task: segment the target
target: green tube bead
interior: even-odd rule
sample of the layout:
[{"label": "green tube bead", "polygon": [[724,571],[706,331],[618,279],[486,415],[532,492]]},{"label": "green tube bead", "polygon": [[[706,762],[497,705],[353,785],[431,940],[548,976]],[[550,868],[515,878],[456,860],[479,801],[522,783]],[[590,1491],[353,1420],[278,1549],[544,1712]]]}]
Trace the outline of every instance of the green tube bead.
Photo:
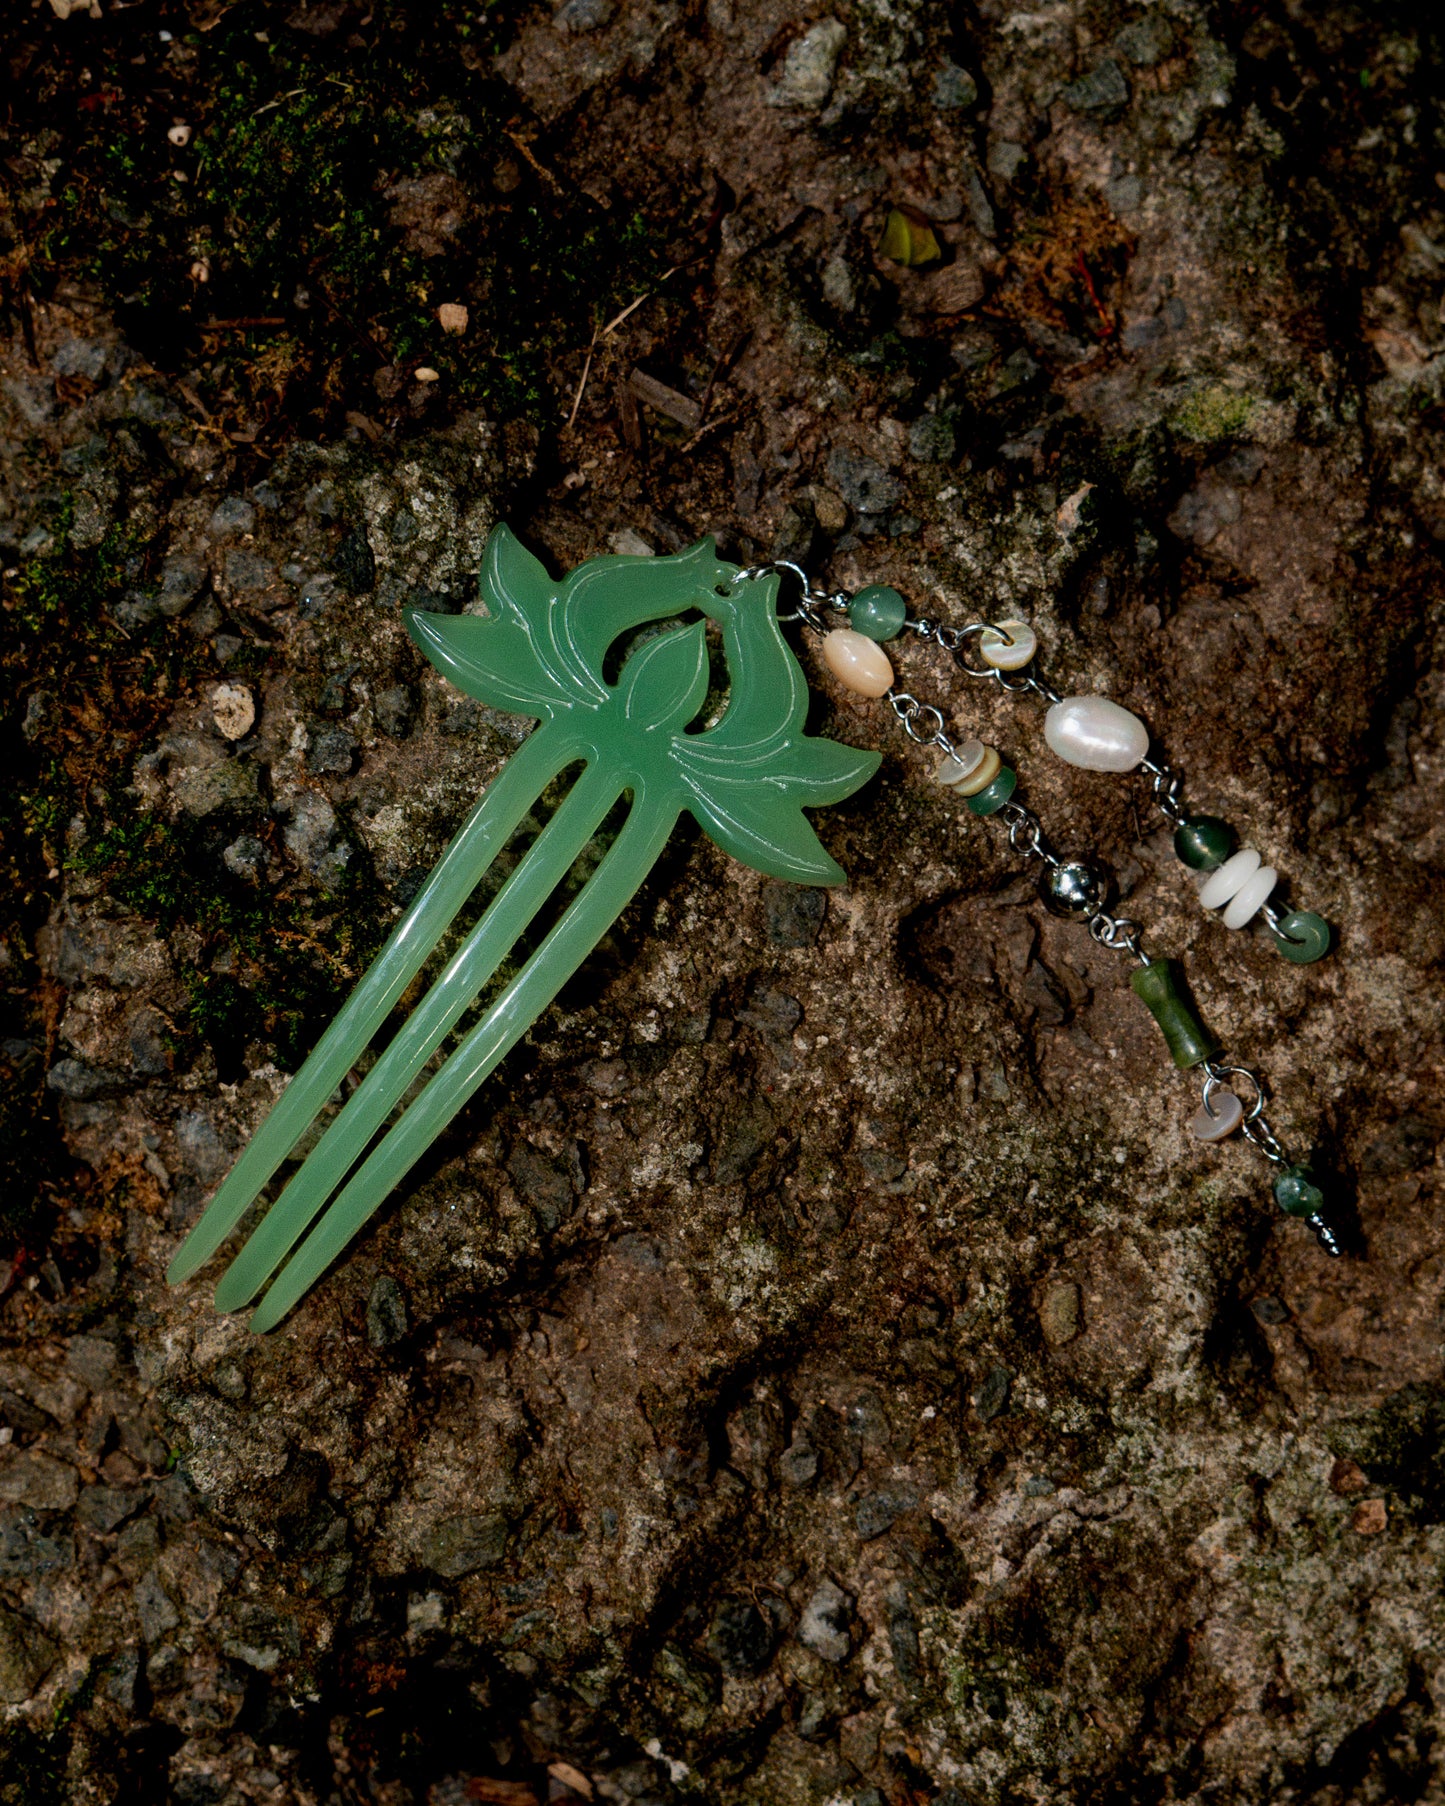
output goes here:
[{"label": "green tube bead", "polygon": [[1322,957],[1329,951],[1332,935],[1330,925],[1317,914],[1307,911],[1294,911],[1280,920],[1279,930],[1274,937],[1276,949],[1290,963],[1305,964],[1312,963]]},{"label": "green tube bead", "polygon": [[1192,1004],[1182,992],[1174,962],[1156,961],[1136,970],[1131,977],[1131,986],[1153,1015],[1164,1037],[1175,1065],[1183,1070],[1196,1066],[1219,1051],[1219,1044],[1204,1026]]},{"label": "green tube bead", "polygon": [[1181,862],[1193,870],[1212,873],[1234,852],[1237,837],[1233,828],[1221,819],[1206,815],[1188,818],[1177,828],[1174,837],[1174,848]]},{"label": "green tube bead", "polygon": [[994,813],[1007,803],[1015,790],[1017,781],[1015,772],[1007,766],[1001,766],[998,774],[984,790],[965,799],[969,809],[978,816],[986,817]]},{"label": "green tube bead", "polygon": [[869,585],[857,593],[848,605],[849,623],[854,630],[877,642],[891,641],[901,632],[907,617],[907,605],[904,598],[896,589],[882,585]]},{"label": "green tube bead", "polygon": [[1323,1191],[1315,1181],[1312,1169],[1305,1165],[1291,1165],[1284,1168],[1275,1180],[1274,1197],[1281,1210],[1290,1215],[1307,1218],[1322,1212],[1325,1202]]}]

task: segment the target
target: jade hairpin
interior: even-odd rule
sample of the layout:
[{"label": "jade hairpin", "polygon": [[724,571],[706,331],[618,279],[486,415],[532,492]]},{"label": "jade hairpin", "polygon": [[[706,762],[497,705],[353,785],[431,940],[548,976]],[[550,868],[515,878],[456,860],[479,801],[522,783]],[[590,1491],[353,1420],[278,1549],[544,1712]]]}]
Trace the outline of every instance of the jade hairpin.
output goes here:
[{"label": "jade hairpin", "polygon": [[[180,1283],[212,1257],[300,1142],[547,785],[572,765],[582,767],[561,803],[472,930],[237,1253],[216,1287],[216,1308],[234,1311],[264,1292],[251,1327],[272,1329],[328,1268],[558,993],[640,887],[685,811],[731,856],[769,876],[821,886],[845,879],[800,811],[845,799],[874,773],[880,756],[804,733],[807,680],[777,627],[775,575],[755,580],[717,557],[711,538],[676,556],[593,558],[557,584],[504,526],[490,535],[480,582],[485,616],[405,612],[409,634],[449,681],[484,703],[540,722],[480,798],[378,956],[244,1150],[170,1265],[168,1280]],[[374,1148],[373,1139],[624,794],[632,799],[620,833],[540,945]],[[721,717],[702,731],[690,731],[708,694],[707,620],[720,625],[729,686]],[[630,650],[614,686],[603,679],[604,657],[624,634],[686,615],[704,616],[657,632]]]}]

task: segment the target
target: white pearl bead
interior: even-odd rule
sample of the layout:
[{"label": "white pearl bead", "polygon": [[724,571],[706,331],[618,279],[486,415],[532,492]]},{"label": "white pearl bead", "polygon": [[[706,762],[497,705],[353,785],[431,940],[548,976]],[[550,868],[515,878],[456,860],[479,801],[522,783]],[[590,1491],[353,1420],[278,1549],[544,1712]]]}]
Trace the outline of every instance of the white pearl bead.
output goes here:
[{"label": "white pearl bead", "polygon": [[1032,660],[1037,650],[1037,636],[1027,623],[1012,619],[997,623],[1008,639],[988,628],[980,637],[979,646],[980,655],[985,663],[996,669],[1008,672],[1020,669]]},{"label": "white pearl bead", "polygon": [[1238,1097],[1227,1088],[1214,1091],[1207,1106],[1202,1107],[1189,1122],[1190,1133],[1203,1142],[1214,1142],[1226,1138],[1239,1127],[1243,1119],[1243,1106]]},{"label": "white pearl bead", "polygon": [[889,659],[876,642],[850,628],[836,628],[826,634],[822,642],[822,656],[829,669],[845,686],[866,697],[875,698],[884,695],[894,684],[894,671]]},{"label": "white pearl bead", "polygon": [[1051,750],[1066,762],[1087,770],[1122,772],[1134,769],[1148,753],[1150,734],[1142,721],[1122,706],[1103,696],[1080,696],[1066,698],[1049,709],[1044,721],[1045,738]]}]

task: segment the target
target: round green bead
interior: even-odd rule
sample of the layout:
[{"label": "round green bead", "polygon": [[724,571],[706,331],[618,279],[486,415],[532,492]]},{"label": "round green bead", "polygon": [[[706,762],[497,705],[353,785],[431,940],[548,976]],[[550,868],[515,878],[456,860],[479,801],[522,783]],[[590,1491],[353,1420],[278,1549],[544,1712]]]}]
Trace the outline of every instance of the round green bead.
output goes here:
[{"label": "round green bead", "polygon": [[1179,859],[1194,871],[1213,872],[1234,852],[1237,836],[1231,825],[1218,818],[1205,815],[1187,819],[1177,829],[1174,836],[1174,848]]},{"label": "round green bead", "polygon": [[1303,1165],[1289,1165],[1279,1174],[1274,1185],[1274,1197],[1281,1210],[1290,1215],[1308,1218],[1320,1212],[1325,1204],[1324,1193],[1315,1182],[1311,1169]]},{"label": "round green bead", "polygon": [[980,817],[986,817],[994,813],[1008,802],[1016,787],[1016,774],[1010,767],[1002,766],[998,774],[984,790],[965,799],[970,810]]},{"label": "round green bead", "polygon": [[848,612],[851,628],[876,642],[892,641],[901,632],[907,618],[907,605],[902,595],[890,586],[870,585],[857,593],[849,603]]},{"label": "round green bead", "polygon": [[1282,918],[1275,939],[1276,948],[1290,963],[1307,964],[1320,959],[1329,950],[1332,932],[1329,924],[1317,914],[1307,911],[1294,911]]}]

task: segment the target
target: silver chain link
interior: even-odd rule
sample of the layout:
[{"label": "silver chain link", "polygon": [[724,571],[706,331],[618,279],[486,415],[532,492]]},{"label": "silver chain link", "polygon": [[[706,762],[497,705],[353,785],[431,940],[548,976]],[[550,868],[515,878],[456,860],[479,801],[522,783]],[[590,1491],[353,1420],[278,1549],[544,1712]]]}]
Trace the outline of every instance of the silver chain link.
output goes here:
[{"label": "silver chain link", "polygon": [[1186,814],[1179,801],[1183,783],[1182,777],[1168,766],[1147,757],[1140,761],[1140,768],[1151,775],[1153,793],[1156,806],[1171,826],[1178,828],[1186,819]]},{"label": "silver chain link", "polygon": [[950,756],[955,750],[954,743],[945,731],[945,718],[938,708],[894,687],[885,693],[884,697],[907,734],[915,743],[924,746],[935,746]]},{"label": "silver chain link", "polygon": [[1153,963],[1142,947],[1142,926],[1126,917],[1115,918],[1100,910],[1088,920],[1088,929],[1091,936],[1099,945],[1131,955],[1144,967]]},{"label": "silver chain link", "polygon": [[1034,812],[1025,805],[1009,799],[992,818],[1007,829],[1011,849],[1027,858],[1032,857],[1051,867],[1057,867],[1061,862],[1044,837],[1041,824]]},{"label": "silver chain link", "polygon": [[791,612],[778,615],[778,621],[785,623],[800,621],[820,632],[827,632],[827,624],[823,611],[827,609],[846,615],[850,598],[842,591],[823,593],[814,590],[805,570],[793,560],[777,559],[746,567],[738,572],[735,583],[753,582],[769,575],[786,573],[794,577],[800,586],[800,595],[797,607]]}]

